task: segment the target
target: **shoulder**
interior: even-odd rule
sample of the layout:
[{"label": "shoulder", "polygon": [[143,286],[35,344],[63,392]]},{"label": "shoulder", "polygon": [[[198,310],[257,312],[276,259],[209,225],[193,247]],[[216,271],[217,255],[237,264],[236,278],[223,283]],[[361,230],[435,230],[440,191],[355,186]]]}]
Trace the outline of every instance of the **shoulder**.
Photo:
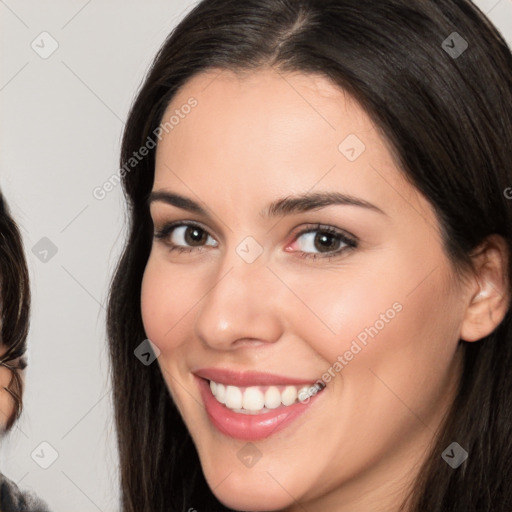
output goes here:
[{"label": "shoulder", "polygon": [[33,493],[21,491],[16,484],[0,473],[0,510],[3,512],[50,512],[46,504],[42,501]]}]

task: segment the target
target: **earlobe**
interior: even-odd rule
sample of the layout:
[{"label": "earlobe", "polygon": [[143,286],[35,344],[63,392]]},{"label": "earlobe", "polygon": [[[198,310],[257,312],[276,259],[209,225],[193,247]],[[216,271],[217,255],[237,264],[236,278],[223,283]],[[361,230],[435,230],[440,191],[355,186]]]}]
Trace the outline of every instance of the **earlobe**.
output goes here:
[{"label": "earlobe", "polygon": [[478,249],[477,253],[473,257],[475,273],[468,285],[468,302],[460,333],[460,339],[470,342],[480,340],[492,333],[501,322],[509,309],[510,299],[510,294],[508,276],[508,248],[504,239],[498,235],[491,235]]}]

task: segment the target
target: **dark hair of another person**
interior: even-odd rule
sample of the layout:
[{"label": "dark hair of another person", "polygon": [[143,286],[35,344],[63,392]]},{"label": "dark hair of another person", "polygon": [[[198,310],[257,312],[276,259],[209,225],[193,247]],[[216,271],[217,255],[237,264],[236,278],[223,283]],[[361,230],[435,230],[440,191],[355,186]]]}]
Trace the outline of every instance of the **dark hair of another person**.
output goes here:
[{"label": "dark hair of another person", "polygon": [[2,194],[0,192],[0,316],[1,320],[0,329],[0,344],[3,354],[0,358],[0,365],[8,368],[11,372],[11,380],[8,386],[4,388],[11,396],[14,401],[14,412],[7,418],[6,430],[10,429],[22,412],[22,403],[23,383],[20,373],[26,366],[25,356],[30,314],[30,300],[29,277],[20,233],[11,216]]},{"label": "dark hair of another person", "polygon": [[[437,216],[446,253],[462,278],[472,269],[470,256],[489,234],[503,235],[510,253],[512,249],[512,211],[503,191],[512,185],[512,55],[501,35],[474,4],[466,0],[205,0],[194,7],[171,33],[159,51],[130,110],[122,142],[121,166],[125,165],[160,125],[165,109],[180,87],[195,74],[214,68],[243,73],[270,66],[279,71],[322,74],[357,99],[388,142],[401,172],[432,204]],[[141,281],[152,243],[153,229],[147,200],[154,180],[155,150],[122,177],[130,218],[127,242],[111,285],[108,313],[108,325],[121,478],[123,512],[187,511],[190,507],[210,512],[228,510],[214,498],[202,474],[196,449],[166,387],[158,365],[144,366],[134,355],[134,350],[145,338],[140,306]],[[413,512],[512,511],[512,377],[512,329],[510,308],[501,324],[487,338],[471,343],[460,341],[464,354],[463,372],[456,397],[413,489],[403,505]],[[467,461],[454,471],[441,457],[442,451],[455,440],[470,453]],[[468,48],[456,58],[445,51],[444,40],[455,31],[468,42]],[[510,289],[511,261],[506,282]]]}]

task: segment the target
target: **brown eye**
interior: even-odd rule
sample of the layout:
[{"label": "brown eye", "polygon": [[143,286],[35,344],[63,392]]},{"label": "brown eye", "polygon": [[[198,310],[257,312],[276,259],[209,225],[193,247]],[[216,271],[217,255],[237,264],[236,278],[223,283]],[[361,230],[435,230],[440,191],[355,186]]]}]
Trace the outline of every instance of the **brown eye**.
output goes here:
[{"label": "brown eye", "polygon": [[301,234],[297,238],[297,244],[298,248],[301,252],[312,253],[330,253],[338,250],[342,247],[350,244],[338,233],[328,231],[319,229],[315,229]]},{"label": "brown eye", "polygon": [[181,224],[168,225],[154,235],[156,238],[164,240],[166,244],[171,246],[171,248],[198,248],[206,245],[217,246],[218,244],[216,240],[204,229],[198,225],[179,223]]},{"label": "brown eye", "polygon": [[316,237],[315,235],[313,244],[315,248],[320,252],[327,252],[334,251],[338,249],[341,242],[334,234],[321,232],[317,232]]},{"label": "brown eye", "polygon": [[193,226],[186,226],[184,232],[184,236],[185,243],[189,245],[194,246],[202,245],[207,240],[208,236],[206,232],[200,228]]},{"label": "brown eye", "polygon": [[317,224],[304,229],[296,235],[294,242],[287,248],[287,252],[291,249],[303,258],[322,258],[320,257],[333,258],[339,256],[348,251],[358,247],[358,241],[339,229],[329,226]]}]

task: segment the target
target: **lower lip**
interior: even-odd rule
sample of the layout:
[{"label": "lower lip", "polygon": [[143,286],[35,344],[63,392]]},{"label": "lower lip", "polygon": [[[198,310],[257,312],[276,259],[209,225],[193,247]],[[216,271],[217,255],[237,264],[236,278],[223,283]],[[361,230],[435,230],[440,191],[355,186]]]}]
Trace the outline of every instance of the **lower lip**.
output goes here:
[{"label": "lower lip", "polygon": [[308,403],[303,403],[299,402],[290,406],[281,406],[269,412],[254,415],[238,413],[231,410],[216,400],[211,391],[208,380],[196,377],[209,419],[218,430],[224,434],[231,437],[243,440],[252,441],[266,438],[288,426],[308,409],[321,393],[311,397]]}]

